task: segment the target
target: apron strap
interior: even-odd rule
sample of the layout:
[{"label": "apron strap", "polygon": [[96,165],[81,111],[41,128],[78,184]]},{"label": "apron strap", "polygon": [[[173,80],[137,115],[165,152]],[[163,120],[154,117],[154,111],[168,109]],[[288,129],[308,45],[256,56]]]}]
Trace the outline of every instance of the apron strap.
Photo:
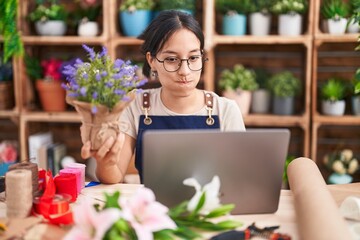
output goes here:
[{"label": "apron strap", "polygon": [[146,125],[150,125],[152,122],[152,120],[148,115],[150,108],[150,93],[146,92],[143,93],[142,104],[142,108],[144,112],[145,117],[144,120],[144,124]]},{"label": "apron strap", "polygon": [[213,104],[213,95],[209,93],[205,93],[205,99],[206,107],[208,114],[208,118],[206,120],[206,124],[210,126],[214,124],[215,121],[213,117],[212,118]]},{"label": "apron strap", "polygon": [[[144,123],[145,125],[149,125],[152,123],[152,119],[149,117],[150,103],[150,93],[146,92],[143,93],[142,104],[142,108],[144,112],[145,117],[144,119]],[[213,95],[209,93],[205,93],[205,99],[206,109],[208,113],[208,117],[206,120],[206,124],[210,126],[214,124],[215,121],[213,117],[212,118],[213,104]]]}]

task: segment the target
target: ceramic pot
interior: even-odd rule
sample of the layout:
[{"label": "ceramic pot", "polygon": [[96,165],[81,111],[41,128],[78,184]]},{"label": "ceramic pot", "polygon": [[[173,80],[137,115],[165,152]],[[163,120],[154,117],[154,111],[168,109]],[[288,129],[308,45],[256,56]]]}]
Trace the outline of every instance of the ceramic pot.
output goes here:
[{"label": "ceramic pot", "polygon": [[35,24],[35,26],[37,34],[47,36],[62,36],[66,33],[67,27],[65,22],[64,21],[56,20],[50,20],[46,21],[37,21]]},{"label": "ceramic pot", "polygon": [[280,115],[293,115],[294,113],[294,97],[282,97],[274,96],[273,99],[272,104],[273,102],[273,114]]},{"label": "ceramic pot", "polygon": [[330,19],[326,20],[328,21],[328,26],[329,34],[336,35],[340,35],[344,34],[346,30],[347,20],[346,18],[342,18],[338,20]]},{"label": "ceramic pot", "polygon": [[260,12],[256,12],[251,14],[250,15],[250,21],[249,19],[250,27],[249,25],[250,30],[250,34],[256,36],[264,36],[269,35],[270,31],[271,21],[271,15],[269,14],[264,14]]},{"label": "ceramic pot", "polygon": [[224,15],[223,20],[222,26],[223,34],[226,35],[240,36],[245,35],[246,31],[246,15],[240,14],[232,14],[230,15]]},{"label": "ceramic pot", "polygon": [[134,37],[138,36],[143,32],[150,22],[151,21],[152,13],[150,10],[137,10],[132,12],[128,11],[120,11],[119,13],[120,25],[125,36],[130,36]]},{"label": "ceramic pot", "polygon": [[323,100],[322,103],[322,113],[326,115],[336,116],[340,116],[344,115],[345,109],[345,100],[335,101],[327,101]]},{"label": "ceramic pot", "polygon": [[99,29],[98,23],[94,21],[88,21],[86,22],[81,22],[78,27],[78,35],[80,36],[89,37],[93,37],[98,35]]},{"label": "ceramic pot", "polygon": [[302,31],[302,15],[296,13],[292,13],[290,14],[281,14],[279,15],[278,24],[278,34],[284,36],[297,36],[301,35]]},{"label": "ceramic pot", "polygon": [[329,176],[328,181],[328,183],[333,184],[346,184],[351,183],[353,179],[352,176],[351,176],[347,174],[343,174],[333,173]]},{"label": "ceramic pot", "polygon": [[269,91],[265,89],[259,89],[257,90],[256,90],[252,93],[251,110],[252,113],[259,113],[261,114],[268,113],[270,109],[271,97],[270,91]]},{"label": "ceramic pot", "polygon": [[352,111],[354,115],[360,115],[360,96],[352,96]]},{"label": "ceramic pot", "polygon": [[248,115],[250,108],[251,101],[252,97],[252,95],[251,91],[246,91],[239,89],[235,91],[233,90],[228,90],[224,91],[223,96],[236,101],[241,111],[242,115]]}]

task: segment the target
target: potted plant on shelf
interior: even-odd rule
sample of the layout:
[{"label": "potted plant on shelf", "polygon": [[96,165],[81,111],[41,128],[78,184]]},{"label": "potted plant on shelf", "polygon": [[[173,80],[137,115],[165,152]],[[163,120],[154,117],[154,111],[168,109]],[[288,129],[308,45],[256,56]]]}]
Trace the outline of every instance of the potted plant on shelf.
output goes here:
[{"label": "potted plant on shelf", "polygon": [[325,81],[321,87],[322,109],[322,113],[326,115],[339,116],[340,116],[344,115],[346,102],[345,103],[346,91],[346,82],[343,80],[336,78],[330,78]]},{"label": "potted plant on shelf", "polygon": [[61,36],[65,34],[67,29],[67,18],[68,14],[65,8],[62,4],[58,4],[56,0],[41,0],[36,2],[40,3],[36,6],[35,10],[28,15],[28,18],[30,21],[35,23],[35,27],[37,34],[41,35],[52,36]]},{"label": "potted plant on shelf", "polygon": [[124,35],[129,36],[135,37],[139,35],[143,32],[150,22],[152,18],[152,10],[155,4],[153,0],[124,0],[120,6],[119,13],[120,25]]},{"label": "potted plant on shelf", "polygon": [[302,23],[303,15],[307,11],[308,7],[308,0],[276,0],[271,9],[271,12],[278,15],[278,34],[285,36],[297,36],[302,34]]},{"label": "potted plant on shelf", "polygon": [[348,18],[347,28],[347,32],[350,33],[358,33],[360,28],[358,22],[358,20],[356,20],[356,17],[359,12],[360,2],[357,0],[349,0],[349,6],[351,15],[349,19]]},{"label": "potted plant on shelf", "polygon": [[270,77],[270,76],[269,72],[264,69],[255,69],[256,78],[256,82],[258,83],[259,88],[257,89],[252,92],[251,111],[253,113],[258,113],[262,114],[270,112],[271,94],[268,88],[268,81]]},{"label": "potted plant on shelf", "polygon": [[72,16],[72,20],[77,27],[77,32],[79,36],[92,37],[97,36],[99,32],[99,25],[97,21],[102,9],[101,3],[100,5],[97,0],[91,2],[79,0],[76,7],[75,11],[71,14]]},{"label": "potted plant on shelf", "polygon": [[246,34],[247,18],[247,14],[250,10],[250,6],[251,0],[241,0],[237,1],[229,0],[216,0],[216,10],[223,16],[222,23],[222,30],[224,35],[228,35],[241,36]]},{"label": "potted plant on shelf", "polygon": [[61,72],[60,72],[62,61],[55,59],[44,60],[40,62],[38,58],[32,57],[26,55],[25,61],[26,69],[27,74],[29,78],[35,81],[35,85],[37,90],[39,94],[39,98],[43,109],[46,111],[54,112],[65,111],[66,107],[65,96],[65,91],[62,87]]},{"label": "potted plant on shelf", "polygon": [[227,98],[235,100],[239,106],[241,111],[243,115],[247,115],[249,112],[251,101],[251,93],[259,87],[256,81],[256,75],[254,71],[246,68],[242,65],[238,64],[233,67],[233,70],[227,69],[223,70],[219,82],[219,86],[223,91],[223,96],[227,97]]},{"label": "potted plant on shelf", "polygon": [[189,14],[193,15],[195,14],[196,4],[196,0],[170,0],[172,1],[166,0],[158,0],[158,5],[160,10],[168,10],[173,9],[183,11]]},{"label": "potted plant on shelf", "polygon": [[274,114],[281,115],[294,115],[294,100],[295,96],[299,94],[301,89],[301,84],[300,79],[296,77],[289,71],[283,71],[273,75],[269,80],[268,85],[271,91],[273,96],[272,105],[272,110]]},{"label": "potted plant on shelf", "polygon": [[344,149],[340,151],[336,151],[326,154],[323,159],[323,162],[328,169],[333,172],[328,179],[328,183],[333,184],[342,184],[351,183],[353,179],[351,175],[357,171],[359,167],[359,162],[355,157],[351,149]]},{"label": "potted plant on shelf", "polygon": [[250,2],[249,28],[250,32],[251,35],[258,36],[265,36],[270,34],[271,20],[271,14],[270,9],[274,2],[274,0],[254,0]]},{"label": "potted plant on shelf", "polygon": [[352,113],[355,115],[360,115],[360,69],[358,69],[353,79],[350,84],[351,101],[352,109]]},{"label": "potted plant on shelf", "polygon": [[0,110],[11,109],[14,105],[14,94],[13,77],[13,73],[12,62],[6,62],[5,64],[0,56]]},{"label": "potted plant on shelf", "polygon": [[325,24],[324,29],[328,31],[331,34],[336,35],[340,35],[345,33],[347,24],[347,18],[349,15],[350,11],[349,4],[345,2],[342,0],[324,0],[321,5],[321,9],[320,9],[322,16],[323,17],[325,21],[324,26]]}]

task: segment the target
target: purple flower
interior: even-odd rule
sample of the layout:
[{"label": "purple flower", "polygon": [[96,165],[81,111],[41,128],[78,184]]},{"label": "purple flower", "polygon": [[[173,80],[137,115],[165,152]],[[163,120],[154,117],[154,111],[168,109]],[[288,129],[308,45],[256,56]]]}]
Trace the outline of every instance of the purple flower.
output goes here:
[{"label": "purple flower", "polygon": [[113,87],[114,83],[109,81],[108,82],[107,81],[105,85],[109,88]]},{"label": "purple flower", "polygon": [[114,92],[116,95],[122,95],[126,93],[124,90],[120,89],[115,89]]},{"label": "purple flower", "polygon": [[102,49],[102,51],[99,55],[99,57],[102,57],[107,55],[107,48],[103,46]]},{"label": "purple flower", "polygon": [[88,75],[85,71],[82,75],[84,79],[88,79]]},{"label": "purple flower", "polygon": [[92,99],[97,99],[98,95],[98,93],[97,92],[93,92],[92,97],[94,98]]},{"label": "purple flower", "polygon": [[82,46],[88,53],[91,60],[94,60],[96,55],[96,54],[93,49],[84,44]]},{"label": "purple flower", "polygon": [[98,82],[101,80],[101,75],[97,72],[95,77]]},{"label": "purple flower", "polygon": [[116,59],[114,63],[114,67],[117,68],[121,68],[121,67],[124,63],[124,61],[120,59]]},{"label": "purple flower", "polygon": [[80,88],[80,93],[82,96],[86,96],[87,88],[84,86]]},{"label": "purple flower", "polygon": [[105,71],[102,71],[101,74],[102,77],[105,77],[109,74]]},{"label": "purple flower", "polygon": [[97,113],[97,109],[96,105],[93,105],[91,109],[91,111],[94,115],[95,114]]}]

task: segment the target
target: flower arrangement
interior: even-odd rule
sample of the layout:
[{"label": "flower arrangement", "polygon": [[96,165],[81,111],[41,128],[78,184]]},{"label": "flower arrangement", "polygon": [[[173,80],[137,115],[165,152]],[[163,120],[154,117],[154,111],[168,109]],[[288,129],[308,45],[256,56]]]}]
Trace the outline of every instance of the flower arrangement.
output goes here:
[{"label": "flower arrangement", "polygon": [[91,48],[84,44],[83,47],[87,52],[89,57],[89,62],[84,62],[78,58],[74,64],[65,66],[63,73],[66,77],[67,83],[62,86],[68,91],[68,96],[79,101],[91,103],[92,107],[92,113],[96,113],[99,105],[103,105],[112,110],[119,101],[129,101],[130,99],[128,93],[132,90],[141,86],[147,82],[147,79],[140,80],[136,75],[137,65],[131,65],[131,61],[125,61],[121,59],[116,59],[114,63],[107,54],[107,50],[104,46],[101,52],[97,53]]},{"label": "flower arrangement", "polygon": [[9,141],[4,141],[0,143],[0,163],[13,163],[17,161],[18,154],[17,151],[17,145],[15,142]]},{"label": "flower arrangement", "polygon": [[336,151],[328,154],[324,156],[323,161],[327,168],[335,173],[340,174],[347,174],[351,175],[355,173],[358,169],[359,167],[359,163],[358,161],[353,154],[353,151],[349,149],[345,149],[341,151]]},{"label": "flower arrangement", "polygon": [[63,79],[61,73],[61,69],[63,64],[63,60],[53,58],[47,59],[40,61],[38,58],[34,57],[30,57],[30,56],[26,54],[25,56],[25,60],[26,72],[30,79],[35,80],[33,81],[37,80],[54,81],[59,82]]},{"label": "flower arrangement", "polygon": [[227,215],[233,209],[234,205],[230,204],[226,205],[221,205],[218,197],[219,195],[220,183],[218,176],[214,176],[211,182],[202,187],[196,180],[191,178],[184,180],[183,184],[195,187],[196,193],[190,201],[184,201],[174,208],[169,209],[155,200],[155,195],[149,188],[139,188],[137,192],[130,198],[121,198],[120,192],[116,192],[111,195],[105,193],[106,200],[103,206],[96,205],[94,206],[86,200],[73,208],[75,225],[65,237],[66,240],[77,239],[137,239],[141,240],[150,239],[197,239],[203,237],[195,229],[211,231],[222,231],[236,228],[243,225],[239,222],[231,220],[226,220],[218,222],[210,221],[214,218]]}]

